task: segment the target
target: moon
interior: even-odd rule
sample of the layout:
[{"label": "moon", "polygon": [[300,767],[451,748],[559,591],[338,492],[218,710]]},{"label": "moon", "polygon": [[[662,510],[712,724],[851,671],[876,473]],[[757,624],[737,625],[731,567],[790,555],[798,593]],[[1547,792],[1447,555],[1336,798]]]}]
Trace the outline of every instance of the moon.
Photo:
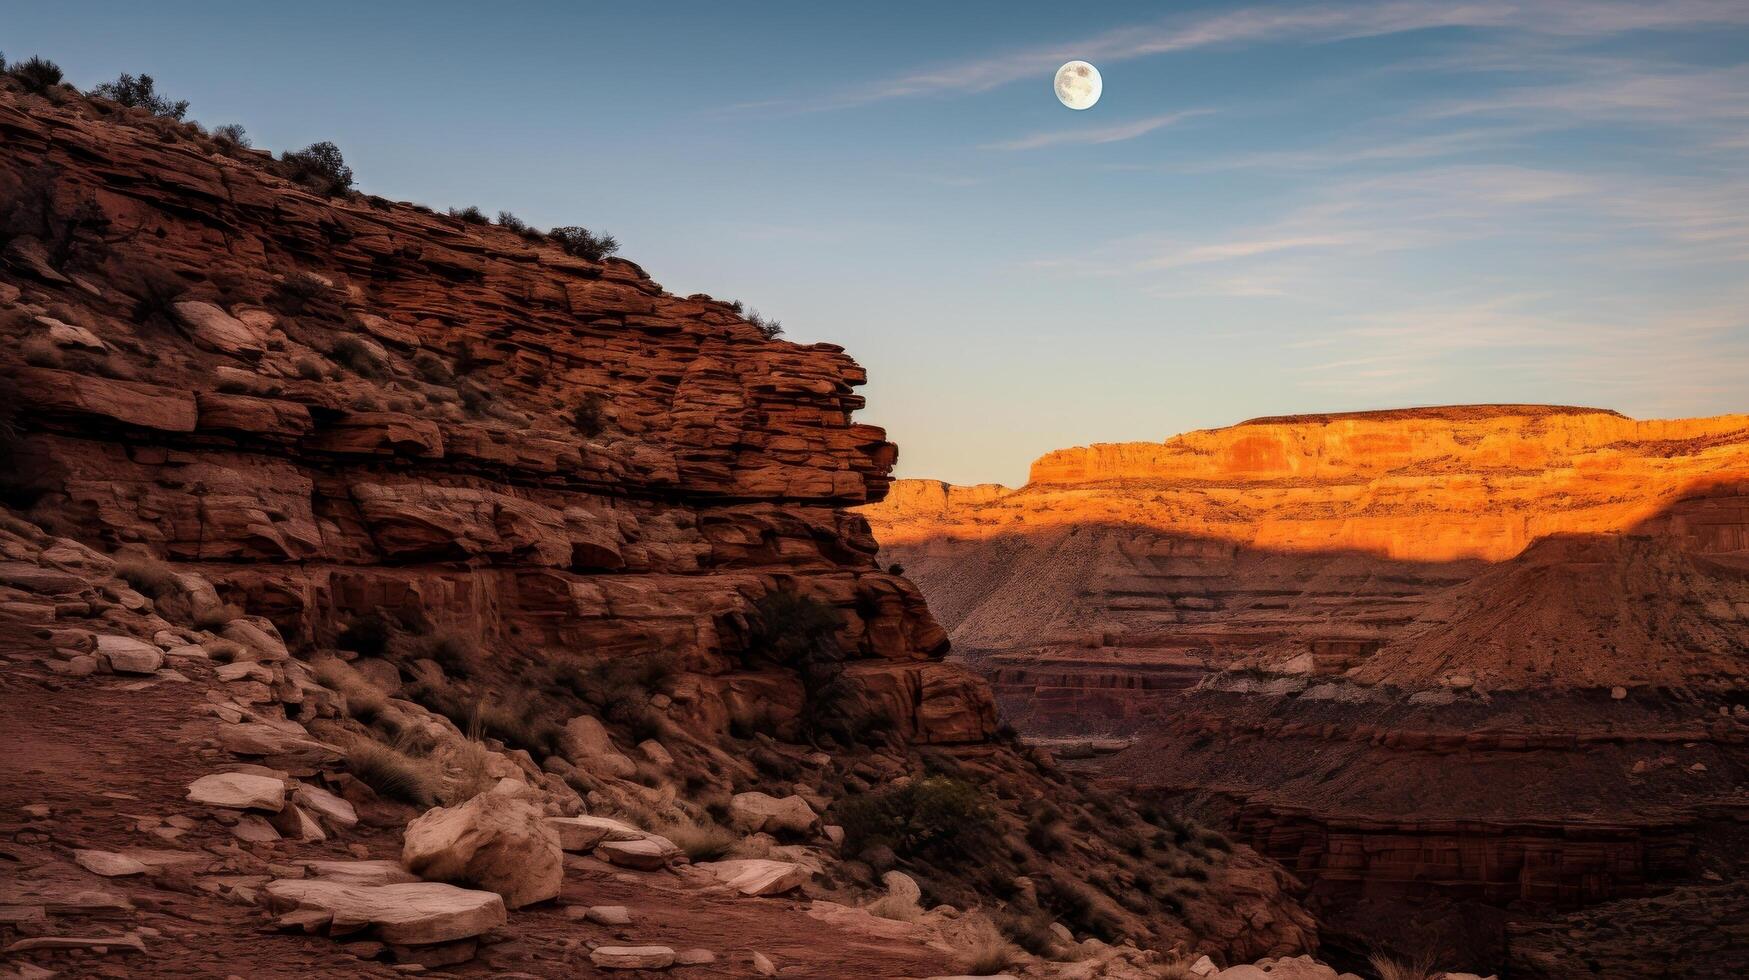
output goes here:
[{"label": "moon", "polygon": [[1102,78],[1097,68],[1088,62],[1076,60],[1065,63],[1057,70],[1054,80],[1055,95],[1063,105],[1074,110],[1085,110],[1096,104],[1102,93]]}]

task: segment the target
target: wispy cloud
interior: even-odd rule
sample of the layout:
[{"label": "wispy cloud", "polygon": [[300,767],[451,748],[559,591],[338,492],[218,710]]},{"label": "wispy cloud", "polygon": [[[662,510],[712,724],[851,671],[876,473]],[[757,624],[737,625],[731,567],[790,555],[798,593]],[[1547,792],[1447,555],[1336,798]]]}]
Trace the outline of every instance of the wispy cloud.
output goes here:
[{"label": "wispy cloud", "polygon": [[813,110],[843,108],[897,99],[985,92],[1023,79],[1037,78],[1074,57],[1105,64],[1203,48],[1268,42],[1319,43],[1443,28],[1511,29],[1561,37],[1592,38],[1633,31],[1688,29],[1713,25],[1749,25],[1749,5],[1735,0],[1674,0],[1664,3],[1643,3],[1632,0],[1483,0],[1467,3],[1448,3],[1435,0],[1399,0],[1383,3],[1349,3],[1311,6],[1262,6],[1214,15],[1182,16],[1124,27],[1069,42],[1012,49],[954,63],[912,71],[798,102],[759,102],[746,108],[786,107]]},{"label": "wispy cloud", "polygon": [[1036,149],[1045,147],[1070,144],[1104,144],[1130,140],[1189,118],[1206,114],[1212,110],[1197,109],[1167,113],[1129,122],[1100,127],[1039,133],[1013,140],[989,144],[986,148],[1012,151]]}]

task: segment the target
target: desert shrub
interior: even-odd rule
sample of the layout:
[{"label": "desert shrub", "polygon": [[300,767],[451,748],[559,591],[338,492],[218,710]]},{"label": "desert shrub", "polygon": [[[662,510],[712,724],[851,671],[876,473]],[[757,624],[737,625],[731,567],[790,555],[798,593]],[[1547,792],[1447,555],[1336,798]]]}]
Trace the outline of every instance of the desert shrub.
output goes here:
[{"label": "desert shrub", "polygon": [[1104,906],[1100,895],[1091,885],[1069,878],[1052,878],[1045,881],[1040,889],[1041,902],[1058,913],[1059,918],[1073,931],[1077,929],[1109,941],[1120,931],[1121,925]]},{"label": "desert shrub", "polygon": [[559,753],[564,729],[543,712],[543,705],[534,696],[521,696],[514,705],[484,699],[477,705],[474,716],[481,730],[512,747],[524,749],[537,759]]},{"label": "desert shrub", "polygon": [[1018,947],[1034,955],[1044,956],[1057,945],[1057,938],[1050,928],[1053,920],[1049,914],[1039,911],[1028,913],[1010,908],[997,913],[994,920],[1005,936]]},{"label": "desert shrub", "polygon": [[599,708],[630,702],[642,703],[652,693],[659,690],[673,674],[675,669],[673,662],[666,656],[657,655],[646,657],[630,657],[601,660],[589,660],[573,656],[560,657],[549,663],[548,682],[556,690],[569,693]]},{"label": "desert shrub", "polygon": [[387,695],[349,664],[335,657],[329,657],[318,661],[313,666],[313,673],[319,683],[341,695],[348,713],[354,718],[367,723],[379,717],[387,703]]},{"label": "desert shrub", "polygon": [[142,73],[138,77],[124,72],[114,82],[102,83],[93,88],[89,94],[131,108],[143,108],[157,116],[180,120],[185,116],[189,104],[187,100],[170,100],[158,94],[152,76]]},{"label": "desert shrub", "polygon": [[362,377],[372,378],[381,375],[383,366],[376,355],[367,344],[357,337],[343,336],[335,340],[328,353],[331,359]]},{"label": "desert shrub", "polygon": [[1442,973],[1434,968],[1434,960],[1430,954],[1423,954],[1410,960],[1404,961],[1382,953],[1374,953],[1369,956],[1369,962],[1381,980],[1431,980]]},{"label": "desert shrub", "polygon": [[465,678],[473,676],[480,664],[480,652],[477,644],[470,638],[450,632],[442,631],[418,638],[415,644],[416,655],[433,660],[450,675]]},{"label": "desert shrub", "polygon": [[63,82],[63,73],[57,64],[40,57],[33,56],[29,60],[9,66],[6,71],[23,86],[27,92],[42,94]]},{"label": "desert shrub", "polygon": [[959,939],[958,959],[967,975],[986,976],[1001,973],[1016,961],[1016,951],[989,917],[980,912],[971,912],[962,918]]},{"label": "desert shrub", "polygon": [[511,212],[502,210],[497,213],[496,225],[514,232],[521,233],[526,231],[528,227],[526,223]]},{"label": "desert shrub", "polygon": [[1048,855],[1061,851],[1066,842],[1066,832],[1063,824],[1059,819],[1036,816],[1029,820],[1025,834],[1026,841],[1033,850],[1042,855]]},{"label": "desert shrub", "polygon": [[442,768],[424,753],[413,739],[403,736],[390,745],[358,737],[348,746],[345,759],[348,770],[380,796],[422,807],[430,807],[439,801],[443,788]]},{"label": "desert shrub", "polygon": [[231,123],[215,127],[212,133],[213,138],[221,144],[236,148],[249,148],[252,144],[242,124]]},{"label": "desert shrub", "polygon": [[552,228],[548,234],[549,239],[556,243],[567,254],[584,258],[590,261],[599,262],[619,251],[619,244],[613,236],[606,234],[595,234],[580,226],[563,226]]},{"label": "desert shrub", "polygon": [[323,279],[307,272],[295,271],[280,278],[268,295],[267,302],[274,309],[284,316],[302,316],[307,314],[326,319],[336,319],[342,311],[340,304],[333,295],[334,289]]},{"label": "desert shrub", "polygon": [[336,145],[329,141],[320,141],[301,150],[283,153],[279,162],[282,175],[314,192],[326,196],[340,196],[350,192],[353,182],[353,171],[345,165],[342,153]]},{"label": "desert shrub", "polygon": [[669,821],[655,828],[656,832],[670,840],[694,861],[714,861],[728,855],[740,841],[740,836],[709,819],[699,821]]},{"label": "desert shrub", "polygon": [[757,310],[748,309],[744,315],[746,320],[751,324],[767,339],[775,339],[783,335],[785,331],[780,321],[763,317]]},{"label": "desert shrub", "polygon": [[136,324],[177,330],[179,322],[175,305],[186,297],[190,285],[175,272],[154,263],[137,263],[129,268],[126,277],[125,291],[134,300],[129,315]]},{"label": "desert shrub", "polygon": [[922,916],[923,910],[916,901],[894,895],[888,894],[868,904],[865,908],[870,914],[886,919],[904,922],[915,922]]},{"label": "desert shrub", "polygon": [[442,385],[454,384],[455,376],[449,365],[440,357],[428,351],[422,351],[413,359],[413,366],[420,376],[430,383]]},{"label": "desert shrub", "polygon": [[325,378],[325,371],[321,364],[313,358],[305,357],[299,359],[295,364],[295,369],[299,378],[306,380],[317,381]]},{"label": "desert shrub", "polygon": [[344,627],[336,640],[336,645],[343,649],[354,651],[362,656],[379,657],[385,653],[394,629],[388,618],[377,612],[368,612],[353,617]]},{"label": "desert shrub", "polygon": [[878,844],[888,847],[902,859],[969,857],[968,851],[988,842],[995,828],[994,815],[979,791],[969,783],[947,776],[930,776],[841,800],[837,809],[849,853],[859,853]]},{"label": "desert shrub", "polygon": [[574,407],[572,413],[572,420],[577,431],[587,438],[597,437],[604,431],[605,423],[603,412],[606,400],[600,393],[592,392],[585,395]]},{"label": "desert shrub", "polygon": [[755,651],[784,666],[799,666],[841,660],[844,655],[836,635],[842,624],[838,610],[823,601],[788,590],[779,590],[760,597],[754,604],[753,639]]},{"label": "desert shrub", "polygon": [[447,211],[449,216],[460,220],[468,224],[486,224],[490,221],[485,214],[476,206],[470,206],[461,209],[451,208]]},{"label": "desert shrub", "polygon": [[25,236],[35,237],[41,244],[49,264],[56,268],[95,267],[108,252],[111,243],[107,235],[111,224],[102,207],[89,195],[69,206],[61,189],[59,168],[49,163],[31,169],[21,179],[8,183],[0,199],[0,244]]},{"label": "desert shrub", "polygon": [[182,587],[173,569],[166,563],[152,559],[129,559],[118,562],[114,573],[137,592],[155,599],[159,599],[182,593]]}]

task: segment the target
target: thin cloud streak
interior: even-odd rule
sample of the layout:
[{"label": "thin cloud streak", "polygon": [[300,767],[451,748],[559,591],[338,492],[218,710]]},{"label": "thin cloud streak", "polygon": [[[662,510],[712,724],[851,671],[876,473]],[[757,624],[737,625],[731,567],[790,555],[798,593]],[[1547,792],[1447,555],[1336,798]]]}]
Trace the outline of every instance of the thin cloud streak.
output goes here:
[{"label": "thin cloud streak", "polygon": [[[1596,0],[1545,0],[1533,3],[1489,2],[1453,4],[1423,0],[1403,0],[1384,4],[1348,4],[1305,7],[1262,7],[1197,18],[1178,18],[1115,29],[1071,43],[1034,46],[896,76],[816,99],[790,102],[788,108],[810,111],[848,108],[896,99],[981,93],[1028,78],[1038,78],[1074,57],[1109,64],[1163,54],[1217,46],[1284,41],[1313,44],[1442,28],[1513,29],[1567,38],[1596,38],[1627,32],[1749,25],[1749,4],[1724,0],[1687,0],[1658,4]],[[768,100],[736,108],[774,108],[780,103]]]},{"label": "thin cloud streak", "polygon": [[1035,134],[1014,140],[989,144],[984,148],[1010,151],[1017,151],[1072,144],[1104,144],[1130,140],[1193,117],[1207,114],[1213,110],[1197,109],[1168,113],[1139,120],[1091,129],[1066,130]]}]

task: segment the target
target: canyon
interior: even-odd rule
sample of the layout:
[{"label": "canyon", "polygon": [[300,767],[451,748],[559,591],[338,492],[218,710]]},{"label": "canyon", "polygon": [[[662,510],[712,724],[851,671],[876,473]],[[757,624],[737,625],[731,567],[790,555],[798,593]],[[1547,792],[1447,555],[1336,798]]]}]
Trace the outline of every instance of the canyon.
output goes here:
[{"label": "canyon", "polygon": [[1033,740],[1081,758],[1074,765],[1159,798],[1192,801],[1307,880],[1327,945],[1438,948],[1477,964],[1531,977],[1601,975],[1732,975],[1705,958],[1652,965],[1628,944],[1550,951],[1566,917],[1600,902],[1652,902],[1682,887],[1737,908],[1743,901],[1744,740],[1749,733],[1749,416],[1640,422],[1606,410],[1556,406],[1480,405],[1260,419],[1153,443],[1095,445],[1043,455],[1021,489],[899,480],[884,501],[864,507],[886,560],[920,585],[962,659],[989,676],[1003,714]]},{"label": "canyon", "polygon": [[865,374],[838,346],[778,341],[730,302],[668,293],[632,261],[572,249],[570,241],[307,181],[280,159],[142,109],[3,77],[0,90],[0,532],[0,716],[9,749],[0,765],[0,939],[24,976],[75,975],[584,975],[645,967],[687,976],[930,976],[993,961],[1025,976],[1132,977],[1309,954],[1319,945],[1300,882],[1277,862],[1179,813],[1098,786],[1002,728],[988,683],[946,656],[950,642],[911,579],[880,567],[867,520],[851,509],[885,497],[897,452],[880,428],[853,420]]}]

